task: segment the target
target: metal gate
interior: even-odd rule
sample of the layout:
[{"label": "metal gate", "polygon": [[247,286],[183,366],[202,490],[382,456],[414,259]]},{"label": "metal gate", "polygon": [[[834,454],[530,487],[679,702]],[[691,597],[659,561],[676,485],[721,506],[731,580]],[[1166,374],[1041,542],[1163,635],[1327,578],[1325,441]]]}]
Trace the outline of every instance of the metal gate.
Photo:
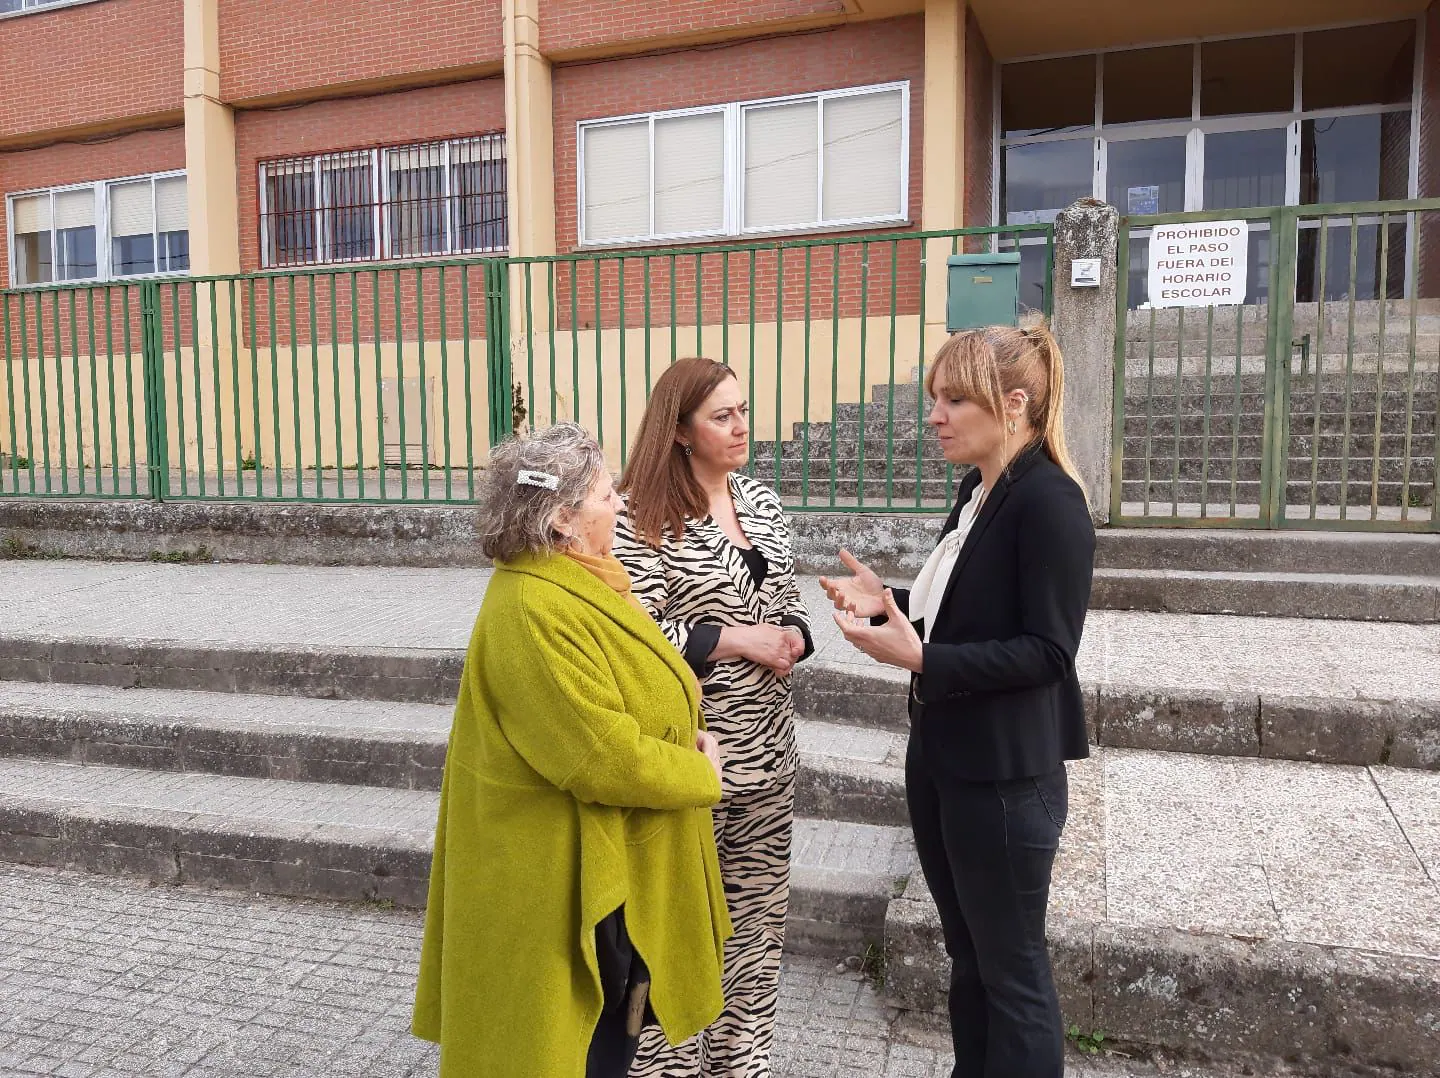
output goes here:
[{"label": "metal gate", "polygon": [[[1111,521],[1121,525],[1277,528],[1285,527],[1440,531],[1440,501],[1436,495],[1436,460],[1440,442],[1440,199],[1121,217],[1119,237]],[[1248,225],[1249,282],[1244,304],[1202,308],[1155,308],[1148,303],[1148,239],[1156,225],[1244,219]]]}]

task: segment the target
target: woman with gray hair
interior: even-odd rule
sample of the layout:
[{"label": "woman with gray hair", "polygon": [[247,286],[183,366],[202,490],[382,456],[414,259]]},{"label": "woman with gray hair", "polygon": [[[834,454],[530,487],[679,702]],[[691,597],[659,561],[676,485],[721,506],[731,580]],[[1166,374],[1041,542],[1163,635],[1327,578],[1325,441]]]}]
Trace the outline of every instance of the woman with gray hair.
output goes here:
[{"label": "woman with gray hair", "polygon": [[731,932],[708,808],[721,800],[719,749],[700,723],[698,683],[684,660],[630,593],[629,577],[610,552],[619,503],[600,448],[581,427],[564,423],[494,448],[482,493],[482,549],[495,565],[467,652],[445,767],[413,1028],[416,1035],[441,1044],[440,1078],[563,1076],[621,1078],[631,1065],[641,1027],[654,1021],[673,1044],[694,1035],[720,1015],[722,945]]}]

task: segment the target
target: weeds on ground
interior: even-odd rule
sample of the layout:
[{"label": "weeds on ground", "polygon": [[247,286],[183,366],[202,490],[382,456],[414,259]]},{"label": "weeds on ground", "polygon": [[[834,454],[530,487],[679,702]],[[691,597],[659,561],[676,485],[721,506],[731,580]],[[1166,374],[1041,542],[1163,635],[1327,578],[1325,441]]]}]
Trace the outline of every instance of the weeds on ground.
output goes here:
[{"label": "weeds on ground", "polygon": [[1098,1054],[1102,1049],[1106,1036],[1102,1030],[1095,1030],[1085,1033],[1078,1025],[1072,1024],[1067,1028],[1066,1035],[1067,1039],[1082,1053],[1092,1055]]},{"label": "weeds on ground", "polygon": [[149,556],[150,562],[173,564],[195,564],[208,563],[214,560],[211,552],[203,545],[192,550],[152,551]]},{"label": "weeds on ground", "polygon": [[886,981],[886,957],[883,947],[872,942],[867,944],[865,952],[861,959],[860,971],[878,992],[884,988]]}]

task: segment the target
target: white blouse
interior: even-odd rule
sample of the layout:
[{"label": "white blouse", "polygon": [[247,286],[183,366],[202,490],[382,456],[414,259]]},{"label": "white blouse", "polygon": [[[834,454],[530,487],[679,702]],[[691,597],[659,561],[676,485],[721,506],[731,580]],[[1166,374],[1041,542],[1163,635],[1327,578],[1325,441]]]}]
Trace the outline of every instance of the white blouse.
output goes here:
[{"label": "white blouse", "polygon": [[944,537],[927,560],[911,589],[909,600],[909,616],[914,620],[918,612],[924,616],[924,641],[928,642],[960,551],[973,525],[986,491],[978,484],[970,499],[960,512],[955,529]]}]

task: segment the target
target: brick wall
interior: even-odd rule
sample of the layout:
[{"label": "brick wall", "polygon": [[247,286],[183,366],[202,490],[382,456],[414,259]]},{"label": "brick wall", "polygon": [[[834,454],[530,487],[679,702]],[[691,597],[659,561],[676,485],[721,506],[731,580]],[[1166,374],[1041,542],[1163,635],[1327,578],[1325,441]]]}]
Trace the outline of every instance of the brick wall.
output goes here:
[{"label": "brick wall", "polygon": [[[923,117],[923,19],[910,17],[768,39],[557,68],[554,80],[556,207],[557,244],[562,253],[578,248],[577,121],[642,111],[663,110],[902,80],[910,82],[910,214],[917,222],[920,214]],[[702,315],[707,322],[721,320],[726,310],[717,255],[701,269]],[[673,285],[667,279],[663,290],[667,309],[672,286],[681,312],[694,324],[696,283],[693,257],[677,265]],[[784,269],[786,317],[801,317],[805,297],[803,268],[792,251]],[[812,317],[829,317],[831,290],[828,279],[830,251],[816,252],[828,265],[812,265]],[[902,302],[913,310],[918,294],[918,260],[902,260],[897,286]],[[860,274],[842,269],[842,318],[858,313]],[[615,324],[618,317],[618,268],[608,285],[602,285],[602,324]],[[759,293],[770,292],[769,315],[773,320],[776,259],[772,256],[757,265]],[[732,256],[731,310],[749,309],[749,285],[733,279],[743,259]],[[578,304],[594,322],[594,283],[579,281]],[[871,278],[871,309],[883,291],[886,314],[889,309],[889,279],[882,288]],[[561,312],[569,311],[568,284],[561,280]],[[847,248],[841,261],[861,259],[860,246]],[[652,271],[668,273],[659,257],[652,259]],[[639,297],[634,281],[627,275],[627,295]],[[627,323],[639,317],[627,303]]]},{"label": "brick wall", "polygon": [[743,26],[747,27],[817,16],[840,16],[846,12],[842,0],[670,0],[662,3],[646,0],[540,0],[541,49],[548,55],[593,45],[648,40],[661,37]]},{"label": "brick wall", "polygon": [[218,0],[221,47],[221,92],[224,100],[235,101],[351,83],[503,62],[501,0],[427,0],[422,6],[405,0],[346,0],[345,4],[305,2],[277,3],[272,0]]},{"label": "brick wall", "polygon": [[258,165],[262,159],[453,137],[504,130],[505,113],[503,80],[496,78],[366,97],[315,102],[298,108],[238,112],[236,124],[237,181],[240,213],[240,248],[242,269],[259,269]]},{"label": "brick wall", "polygon": [[3,21],[3,60],[0,64],[0,138],[152,115],[183,109],[183,0],[106,0],[97,3],[45,11]]},{"label": "brick wall", "polygon": [[964,222],[967,226],[991,224],[994,186],[994,62],[983,32],[971,12],[967,16],[966,39],[966,98]]},{"label": "brick wall", "polygon": [[[24,190],[185,168],[183,127],[160,131],[139,132],[97,143],[69,143],[31,150],[0,153],[0,193],[9,194]],[[8,238],[8,202],[0,198],[0,234]],[[5,287],[9,286],[8,257],[0,260],[0,279]]]}]

